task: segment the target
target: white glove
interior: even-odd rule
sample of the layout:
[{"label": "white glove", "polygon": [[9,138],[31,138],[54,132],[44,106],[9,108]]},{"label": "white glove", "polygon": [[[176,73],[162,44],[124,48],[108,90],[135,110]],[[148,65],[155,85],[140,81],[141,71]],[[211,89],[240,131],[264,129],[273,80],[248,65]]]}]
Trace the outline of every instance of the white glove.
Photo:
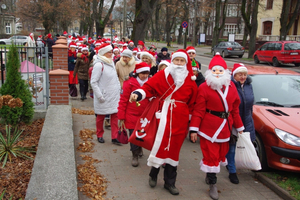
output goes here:
[{"label": "white glove", "polygon": [[105,102],[105,98],[103,96],[99,98],[100,103],[104,103]]}]

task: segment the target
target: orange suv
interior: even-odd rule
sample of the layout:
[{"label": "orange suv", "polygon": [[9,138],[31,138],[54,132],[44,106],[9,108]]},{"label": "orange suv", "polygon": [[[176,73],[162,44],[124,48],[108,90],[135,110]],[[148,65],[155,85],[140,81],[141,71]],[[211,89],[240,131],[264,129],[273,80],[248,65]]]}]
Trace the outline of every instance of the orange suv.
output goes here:
[{"label": "orange suv", "polygon": [[280,64],[285,64],[292,63],[296,66],[300,66],[300,42],[292,41],[273,41],[271,42],[267,42],[259,48],[256,51],[253,56],[254,62],[257,64],[261,62],[264,62],[271,63],[276,67],[280,66]]}]

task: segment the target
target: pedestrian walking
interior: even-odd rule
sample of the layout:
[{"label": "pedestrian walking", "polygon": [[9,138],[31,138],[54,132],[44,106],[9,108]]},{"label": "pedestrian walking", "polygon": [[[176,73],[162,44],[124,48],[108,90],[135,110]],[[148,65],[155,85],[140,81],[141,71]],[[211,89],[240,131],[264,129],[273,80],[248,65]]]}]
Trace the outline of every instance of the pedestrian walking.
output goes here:
[{"label": "pedestrian walking", "polygon": [[[131,93],[139,88],[144,85],[144,83],[148,81],[148,77],[150,73],[150,67],[144,62],[136,64],[133,75],[129,80],[124,81],[123,88],[123,92],[120,98],[118,110],[118,119],[120,120],[119,127],[125,126],[125,127],[129,132],[129,137],[132,134],[136,124],[149,102],[148,98],[142,101],[141,101],[139,106],[137,106],[133,103],[130,103],[129,100]],[[134,144],[130,143],[130,150],[132,153],[132,161],[131,163],[133,167],[137,167],[139,165],[138,158],[142,151],[142,148]]]},{"label": "pedestrian walking", "polygon": [[152,76],[157,73],[157,68],[155,59],[153,55],[148,51],[144,51],[140,53],[140,59],[142,62],[146,62],[150,68],[150,75]]},{"label": "pedestrian walking", "polygon": [[133,56],[132,55],[132,51],[128,49],[126,49],[121,53],[121,57],[120,59],[116,64],[116,69],[118,77],[120,82],[120,83],[122,89],[123,83],[123,82],[129,78],[129,74],[135,69],[136,63],[136,62]]},{"label": "pedestrian walking", "polygon": [[191,64],[187,54],[185,50],[178,50],[173,54],[170,66],[164,70],[159,72],[145,83],[141,88],[133,92],[130,97],[130,102],[135,101],[140,101],[146,98],[156,97],[161,99],[161,104],[160,108],[161,112],[156,115],[159,120],[159,123],[154,143],[148,159],[147,165],[151,167],[149,182],[150,187],[155,187],[157,183],[157,176],[161,167],[165,162],[164,177],[164,188],[168,190],[173,195],[178,195],[179,191],[175,185],[177,174],[177,168],[179,161],[179,153],[187,133],[189,117],[193,109],[197,94],[197,87],[194,80]]},{"label": "pedestrian walking", "polygon": [[68,62],[69,80],[69,93],[71,97],[77,97],[77,91],[76,84],[78,84],[78,78],[76,75],[74,78],[73,74],[74,75],[75,64],[77,59],[76,46],[77,45],[73,42],[71,42],[69,46],[70,46],[68,52]]},{"label": "pedestrian walking", "polygon": [[227,64],[221,56],[217,53],[212,59],[209,65],[209,68],[206,73],[206,82],[202,84],[198,87],[198,92],[195,107],[191,118],[190,127],[190,137],[193,142],[196,142],[197,138],[197,133],[200,137],[200,146],[203,156],[203,158],[200,163],[200,169],[206,173],[206,183],[209,184],[209,194],[212,199],[218,199],[218,190],[216,186],[217,180],[216,173],[220,173],[220,165],[226,166],[227,162],[226,155],[229,149],[229,143],[232,126],[236,127],[237,131],[241,134],[244,129],[242,121],[239,115],[239,108],[240,100],[234,83],[230,81],[230,72],[227,68]]},{"label": "pedestrian walking", "polygon": [[[244,132],[250,132],[250,136],[252,143],[256,138],[254,124],[252,116],[253,111],[254,97],[252,86],[252,79],[247,75],[248,71],[244,64],[240,63],[235,63],[232,71],[232,75],[231,80],[235,85],[237,89],[241,102],[239,106],[239,113],[245,128]],[[237,131],[233,126],[231,136],[229,144],[229,150],[226,156],[228,163],[227,167],[229,174],[229,178],[232,183],[236,184],[240,183],[236,173],[235,160],[235,154],[236,144],[238,137]]]},{"label": "pedestrian walking", "polygon": [[81,100],[84,101],[86,98],[87,100],[86,95],[88,91],[88,81],[89,77],[88,70],[89,72],[90,62],[89,57],[90,53],[88,52],[88,48],[86,45],[82,45],[81,53],[77,53],[77,58],[75,68],[73,74],[73,75],[75,78],[78,73],[78,78],[80,89]]},{"label": "pedestrian walking", "polygon": [[104,143],[105,141],[103,137],[104,131],[103,125],[106,114],[111,116],[110,124],[111,126],[111,135],[112,143],[118,145],[122,144],[117,140],[118,130],[118,119],[117,115],[118,109],[118,104],[120,97],[120,93],[121,89],[120,84],[112,57],[112,47],[109,43],[105,43],[99,46],[98,54],[94,56],[92,76],[91,79],[91,85],[93,89],[94,99],[94,106],[95,114],[97,114],[96,123],[97,135],[97,139],[99,143]]}]

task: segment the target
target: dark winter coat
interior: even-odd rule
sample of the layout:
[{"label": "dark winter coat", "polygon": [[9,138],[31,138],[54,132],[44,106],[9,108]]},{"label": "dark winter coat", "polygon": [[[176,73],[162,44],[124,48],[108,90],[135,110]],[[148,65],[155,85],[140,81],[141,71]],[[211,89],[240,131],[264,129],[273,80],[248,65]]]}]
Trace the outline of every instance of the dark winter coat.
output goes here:
[{"label": "dark winter coat", "polygon": [[195,81],[198,87],[203,83],[205,82],[205,79],[201,72],[200,71],[196,77],[196,80]]},{"label": "dark winter coat", "polygon": [[77,73],[78,75],[78,79],[84,80],[88,80],[89,76],[88,72],[89,70],[90,65],[90,61],[86,62],[81,58],[82,53],[78,53],[77,55],[77,59],[73,75],[76,76]]},{"label": "dark winter coat", "polygon": [[162,54],[162,52],[158,53],[157,56],[156,61],[157,65],[163,60],[171,60],[170,55],[168,52],[165,56]]},{"label": "dark winter coat", "polygon": [[48,48],[48,52],[52,52],[52,46],[56,44],[55,43],[53,39],[49,38],[48,37],[46,41]]},{"label": "dark winter coat", "polygon": [[136,124],[149,102],[148,98],[143,100],[144,101],[140,101],[140,106],[136,106],[135,102],[134,104],[129,102],[129,98],[131,94],[134,90],[138,89],[141,87],[137,80],[137,78],[133,77],[132,77],[128,80],[124,81],[123,86],[123,92],[121,95],[118,108],[118,119],[123,120],[124,120],[126,129],[134,129]]},{"label": "dark winter coat", "polygon": [[76,57],[72,55],[73,56],[68,56],[68,71],[74,71],[76,61]]},{"label": "dark winter coat", "polygon": [[252,79],[248,76],[242,88],[240,82],[235,81],[233,77],[232,76],[232,81],[234,82],[238,92],[241,102],[239,108],[239,113],[245,128],[244,132],[250,132],[251,141],[254,141],[255,139],[255,133],[254,122],[252,117],[254,100],[254,95],[251,82],[252,82]]}]

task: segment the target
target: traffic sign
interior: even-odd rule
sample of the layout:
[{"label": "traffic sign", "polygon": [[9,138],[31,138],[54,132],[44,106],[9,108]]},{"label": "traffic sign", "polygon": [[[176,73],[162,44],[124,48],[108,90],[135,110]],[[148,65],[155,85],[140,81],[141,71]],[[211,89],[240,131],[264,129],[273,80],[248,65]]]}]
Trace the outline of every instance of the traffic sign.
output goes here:
[{"label": "traffic sign", "polygon": [[182,22],[182,27],[185,28],[187,28],[188,27],[188,23],[185,21]]}]

